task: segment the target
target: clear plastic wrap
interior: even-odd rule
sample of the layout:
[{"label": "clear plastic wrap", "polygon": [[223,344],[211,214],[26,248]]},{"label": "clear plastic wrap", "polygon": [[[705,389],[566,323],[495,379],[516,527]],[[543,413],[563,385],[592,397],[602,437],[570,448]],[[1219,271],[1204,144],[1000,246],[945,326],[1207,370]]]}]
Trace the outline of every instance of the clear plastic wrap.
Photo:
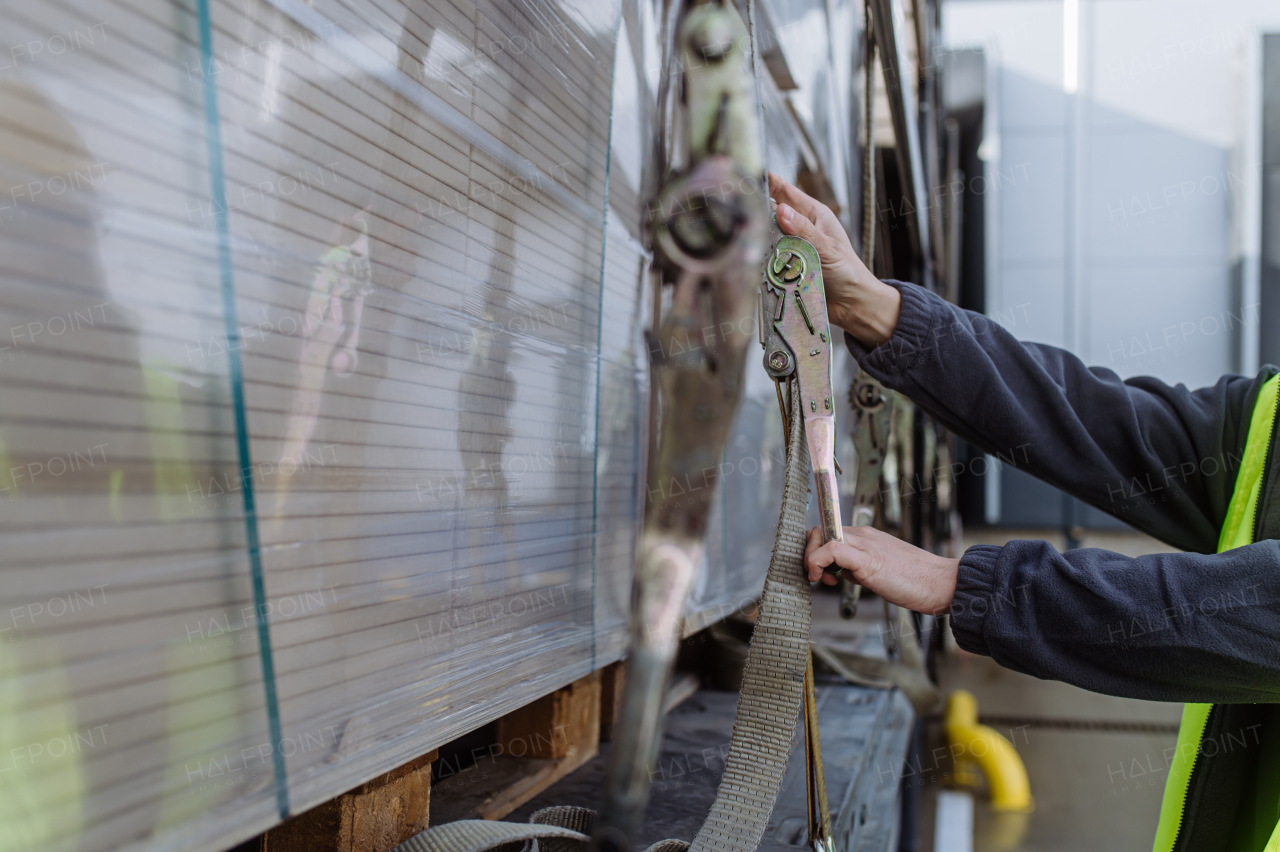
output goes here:
[{"label": "clear plastic wrap", "polygon": [[[0,84],[0,516],[4,539],[0,615],[0,850],[223,849],[623,656],[633,561],[644,498],[649,392],[644,334],[653,304],[640,201],[653,189],[660,95],[671,75],[661,5],[427,0],[52,0],[0,5],[10,67]],[[690,629],[723,616],[757,596],[767,565],[781,484],[781,431],[770,381],[755,369],[727,453],[706,568],[689,609]],[[773,168],[792,175],[797,159],[771,150]]]}]

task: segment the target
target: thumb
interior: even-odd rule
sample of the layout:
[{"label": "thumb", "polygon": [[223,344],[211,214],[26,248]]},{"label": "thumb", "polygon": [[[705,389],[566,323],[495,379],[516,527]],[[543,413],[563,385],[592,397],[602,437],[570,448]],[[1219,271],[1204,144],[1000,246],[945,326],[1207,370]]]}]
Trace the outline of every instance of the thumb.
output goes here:
[{"label": "thumb", "polygon": [[785,203],[778,203],[777,208],[777,218],[780,229],[785,234],[799,237],[813,244],[821,257],[828,247],[826,235],[813,223],[806,217]]},{"label": "thumb", "polygon": [[824,544],[811,550],[806,554],[804,563],[811,580],[817,580],[823,578],[827,567],[834,564],[843,569],[851,569],[855,566],[857,554],[843,542],[832,541]]}]

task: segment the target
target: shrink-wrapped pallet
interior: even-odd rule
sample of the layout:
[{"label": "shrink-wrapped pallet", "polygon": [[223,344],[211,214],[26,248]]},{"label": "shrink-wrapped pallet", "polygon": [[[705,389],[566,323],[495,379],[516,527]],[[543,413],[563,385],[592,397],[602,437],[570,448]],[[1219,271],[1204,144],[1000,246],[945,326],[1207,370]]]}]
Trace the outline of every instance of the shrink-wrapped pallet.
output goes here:
[{"label": "shrink-wrapped pallet", "polygon": [[[643,509],[650,397],[644,336],[654,305],[641,202],[662,180],[654,165],[670,48],[662,4],[416,0],[54,0],[0,6],[10,49],[0,87],[0,577],[0,850],[223,849],[624,656],[634,547]],[[723,616],[760,592],[781,485],[781,436],[770,382],[755,368],[729,445],[704,570],[689,609],[690,630]]]}]

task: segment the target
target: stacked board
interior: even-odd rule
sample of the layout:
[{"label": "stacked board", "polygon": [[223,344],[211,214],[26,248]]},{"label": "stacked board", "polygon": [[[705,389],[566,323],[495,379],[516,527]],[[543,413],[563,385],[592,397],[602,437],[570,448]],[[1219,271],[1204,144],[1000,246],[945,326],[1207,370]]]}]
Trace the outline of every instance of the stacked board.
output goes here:
[{"label": "stacked board", "polygon": [[[671,53],[674,4],[455,0],[49,0],[0,6],[9,49],[0,88],[0,531],[0,850],[222,850],[624,656],[632,563],[645,498],[650,392],[644,334],[655,307],[640,201],[655,188]],[[755,369],[722,468],[706,564],[688,613],[690,629],[722,617],[760,592],[781,484],[781,432],[768,379]],[[794,174],[800,133],[765,77],[772,167]]]}]

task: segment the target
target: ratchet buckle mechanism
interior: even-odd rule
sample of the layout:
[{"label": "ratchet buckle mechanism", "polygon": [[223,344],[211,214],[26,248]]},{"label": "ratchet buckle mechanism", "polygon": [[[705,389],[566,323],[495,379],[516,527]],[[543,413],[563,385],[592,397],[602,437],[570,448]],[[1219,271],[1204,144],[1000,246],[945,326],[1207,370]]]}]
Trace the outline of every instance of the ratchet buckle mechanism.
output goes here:
[{"label": "ratchet buckle mechanism", "polygon": [[[836,479],[834,399],[832,377],[832,344],[819,256],[812,244],[799,237],[784,235],[778,241],[766,264],[761,296],[761,342],[765,350],[765,369],[778,385],[780,398],[791,399],[782,390],[782,383],[798,382],[800,400],[825,541],[843,541],[839,501]],[[841,569],[833,563],[826,571],[837,575]]]},{"label": "ratchet buckle mechanism", "polygon": [[[875,522],[877,509],[883,495],[886,520],[896,525],[898,516],[898,480],[897,455],[891,451],[895,395],[866,373],[859,372],[849,392],[849,401],[854,413],[852,435],[857,461],[856,482],[853,501],[852,526],[870,526]],[[851,620],[856,615],[861,587],[842,577],[841,586],[840,616]]]}]

